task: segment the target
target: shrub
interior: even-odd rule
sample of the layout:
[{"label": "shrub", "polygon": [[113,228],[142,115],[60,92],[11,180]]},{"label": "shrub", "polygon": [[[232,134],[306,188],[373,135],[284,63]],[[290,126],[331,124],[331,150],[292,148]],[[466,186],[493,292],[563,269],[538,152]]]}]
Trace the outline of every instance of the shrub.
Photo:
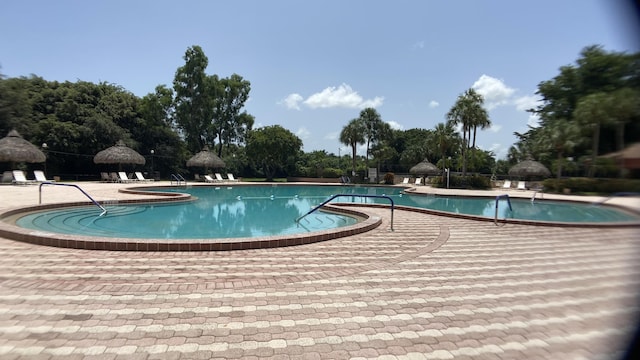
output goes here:
[{"label": "shrub", "polygon": [[[491,183],[489,178],[480,175],[474,174],[475,175],[462,176],[452,175],[449,179],[449,184],[450,188],[477,189],[487,189],[491,188]],[[443,181],[442,177],[438,176],[431,179],[431,186],[445,188],[447,184],[446,176]]]},{"label": "shrub", "polygon": [[585,178],[582,177],[578,178],[547,179],[542,182],[545,189],[561,193],[565,189],[569,189],[573,193],[594,193],[609,194],[619,192],[640,192],[640,180],[636,179],[607,179]]},{"label": "shrub", "polygon": [[388,184],[390,185],[394,184],[394,181],[395,177],[394,173],[389,172],[384,175],[384,184]]},{"label": "shrub", "polygon": [[322,177],[327,178],[337,178],[343,175],[343,171],[341,169],[333,168],[325,168],[322,173]]}]

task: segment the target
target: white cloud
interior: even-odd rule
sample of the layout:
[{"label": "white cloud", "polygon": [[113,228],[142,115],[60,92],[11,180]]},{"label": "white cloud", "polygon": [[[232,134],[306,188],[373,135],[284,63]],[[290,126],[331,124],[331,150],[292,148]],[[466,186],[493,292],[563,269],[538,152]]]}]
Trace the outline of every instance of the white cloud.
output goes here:
[{"label": "white cloud", "polygon": [[515,91],[515,89],[508,87],[502,80],[483,74],[471,87],[484,97],[487,110],[491,110],[496,107],[501,105],[505,105],[509,103],[511,97]]},{"label": "white cloud", "polygon": [[431,108],[435,108],[439,106],[439,103],[437,101],[433,100],[431,100],[429,104],[430,109]]},{"label": "white cloud", "polygon": [[391,128],[395,130],[404,130],[404,126],[399,123],[395,121],[387,121]]},{"label": "white cloud", "polygon": [[299,104],[302,103],[308,107],[313,109],[318,108],[333,108],[337,107],[361,109],[369,107],[376,108],[383,104],[384,97],[376,97],[372,99],[365,99],[361,96],[348,85],[344,83],[337,87],[328,87],[321,91],[313,94],[304,101],[302,96],[296,93],[291,94],[279,103],[286,105],[287,108],[300,110]]},{"label": "white cloud", "polygon": [[296,135],[297,136],[301,139],[304,140],[309,138],[311,134],[309,130],[304,127],[302,127],[297,130]]},{"label": "white cloud", "polygon": [[289,109],[291,109],[300,110],[299,102],[303,101],[303,97],[300,95],[296,93],[292,93],[278,103],[279,104],[283,104]]},{"label": "white cloud", "polygon": [[419,49],[423,49],[425,45],[425,42],[423,41],[418,41],[412,45],[412,47],[414,50]]},{"label": "white cloud", "polygon": [[340,131],[334,131],[336,132],[331,132],[326,134],[324,138],[324,139],[329,140],[337,140],[339,137]]},{"label": "white cloud", "polygon": [[535,128],[540,126],[539,121],[540,120],[538,115],[536,114],[530,114],[527,123],[528,125]]},{"label": "white cloud", "polygon": [[492,124],[489,129],[489,131],[496,133],[497,133],[502,129],[502,125],[494,124]]},{"label": "white cloud", "polygon": [[492,143],[488,150],[493,152],[495,154],[497,159],[505,159],[508,152],[508,148],[504,147],[502,144],[498,143]]},{"label": "white cloud", "polygon": [[540,104],[541,100],[539,96],[535,95],[530,95],[528,96],[523,96],[516,99],[515,99],[514,103],[516,107],[517,110],[522,111],[526,111],[530,109],[536,108]]}]

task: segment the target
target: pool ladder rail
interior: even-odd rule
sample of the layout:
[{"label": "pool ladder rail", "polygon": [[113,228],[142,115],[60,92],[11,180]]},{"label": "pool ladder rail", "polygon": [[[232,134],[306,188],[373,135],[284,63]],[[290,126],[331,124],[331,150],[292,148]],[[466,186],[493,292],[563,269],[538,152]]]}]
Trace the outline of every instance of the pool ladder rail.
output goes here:
[{"label": "pool ladder rail", "polygon": [[313,208],[305,214],[294,220],[297,224],[301,219],[314,212],[336,198],[341,197],[351,197],[372,198],[377,198],[388,199],[391,204],[391,212],[390,227],[391,231],[394,231],[393,224],[394,200],[390,196],[384,195],[379,195],[357,194],[337,194],[332,196],[318,205]]},{"label": "pool ladder rail", "polygon": [[499,200],[503,198],[506,198],[508,206],[510,211],[513,212],[512,206],[510,200],[510,198],[508,194],[502,194],[504,195],[500,195],[496,196],[495,203],[495,210],[494,223],[497,227],[498,225],[498,216]]},{"label": "pool ladder rail", "polygon": [[104,207],[81,188],[77,185],[73,184],[58,183],[48,182],[42,182],[39,186],[39,204],[42,204],[42,188],[44,185],[65,186],[77,188],[80,191],[94,204],[99,207],[102,211],[102,213],[98,216],[104,216],[107,212],[107,211]]},{"label": "pool ladder rail", "polygon": [[184,185],[185,187],[187,184],[187,183],[184,177],[180,174],[171,174],[171,185],[174,185],[174,181],[176,186]]}]

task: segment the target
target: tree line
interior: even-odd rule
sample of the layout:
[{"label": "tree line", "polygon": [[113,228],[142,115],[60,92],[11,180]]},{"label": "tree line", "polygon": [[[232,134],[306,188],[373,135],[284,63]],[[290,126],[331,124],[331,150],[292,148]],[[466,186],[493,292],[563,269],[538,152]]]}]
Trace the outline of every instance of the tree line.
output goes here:
[{"label": "tree line", "polygon": [[[542,162],[561,176],[564,171],[574,175],[605,176],[621,175],[617,166],[597,155],[623,148],[625,144],[639,141],[640,55],[604,51],[600,46],[585,47],[575,64],[560,67],[560,75],[539,84],[537,94],[543,99],[538,107],[530,110],[540,118],[540,126],[516,134],[518,141],[510,148],[507,159],[497,161],[493,152],[479,149],[476,145],[477,130],[487,129],[491,124],[482,96],[470,88],[460,94],[443,120],[431,129],[416,128],[405,130],[392,129],[374,108],[365,108],[341,129],[339,141],[350,148],[350,154],[333,154],[322,151],[302,152],[302,140],[279,125],[253,129],[255,117],[244,110],[252,84],[237,73],[225,78],[206,74],[209,60],[198,45],[186,49],[183,66],[177,68],[172,86],[158,85],[153,92],[140,98],[118,85],[107,83],[48,81],[35,75],[13,78],[0,75],[0,133],[5,134],[14,129],[33,144],[46,146],[49,174],[97,174],[102,169],[92,162],[93,155],[121,140],[147,158],[146,169],[160,172],[165,178],[170,173],[188,173],[185,164],[188,157],[208,146],[227,163],[227,170],[245,176],[270,178],[289,175],[336,177],[345,174],[363,174],[367,167],[376,167],[382,172],[407,173],[410,167],[426,158],[442,169],[447,168],[464,173],[505,174],[510,166],[529,157]],[[357,156],[359,146],[365,147],[365,156]]]}]

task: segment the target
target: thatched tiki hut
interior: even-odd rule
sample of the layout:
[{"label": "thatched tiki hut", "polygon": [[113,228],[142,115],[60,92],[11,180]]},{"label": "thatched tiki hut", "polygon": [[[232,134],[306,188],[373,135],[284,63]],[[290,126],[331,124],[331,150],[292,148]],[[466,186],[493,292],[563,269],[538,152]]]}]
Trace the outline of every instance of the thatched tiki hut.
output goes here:
[{"label": "thatched tiki hut", "polygon": [[541,163],[536,161],[529,157],[528,159],[521,162],[515,165],[509,169],[508,173],[510,176],[519,177],[527,180],[535,178],[546,178],[551,176],[550,171]]},{"label": "thatched tiki hut", "polygon": [[119,171],[121,169],[121,164],[127,164],[144,165],[146,161],[144,157],[134,150],[126,146],[122,140],[119,140],[115,145],[99,152],[93,158],[95,164],[118,164]]},{"label": "thatched tiki hut", "polygon": [[29,163],[42,163],[46,161],[46,156],[38,147],[23,139],[19,133],[15,130],[11,130],[6,137],[0,139],[0,162],[20,163],[24,162]]},{"label": "thatched tiki hut", "polygon": [[414,166],[409,170],[411,174],[420,175],[436,175],[440,174],[440,169],[439,169],[434,165],[427,160],[429,159],[424,159],[424,160]]},{"label": "thatched tiki hut", "polygon": [[199,167],[203,168],[206,174],[209,168],[224,168],[225,164],[223,160],[218,157],[217,155],[210,151],[208,146],[205,146],[202,151],[199,152],[189,159],[185,164],[189,167]]}]

